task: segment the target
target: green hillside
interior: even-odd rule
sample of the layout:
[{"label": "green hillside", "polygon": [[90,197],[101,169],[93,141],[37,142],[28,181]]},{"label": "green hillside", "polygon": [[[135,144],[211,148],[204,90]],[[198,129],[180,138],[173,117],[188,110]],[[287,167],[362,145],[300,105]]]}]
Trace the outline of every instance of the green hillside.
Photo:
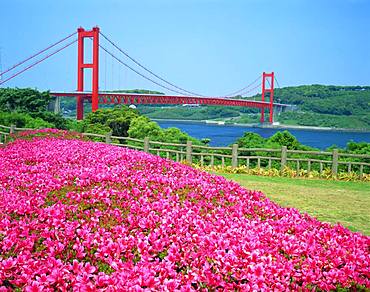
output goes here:
[{"label": "green hillside", "polygon": [[[301,86],[279,88],[275,89],[275,95],[274,100],[277,102],[296,105],[296,109],[275,115],[275,121],[289,125],[316,126],[342,128],[370,129],[370,86],[337,86],[315,85],[303,85]],[[218,107],[212,106],[190,107],[192,108],[180,106],[139,106],[139,110],[144,114],[151,118],[183,119],[200,120],[206,120],[213,119],[224,120],[229,123],[259,123],[259,112],[257,109],[233,107]],[[262,95],[255,95],[252,99],[260,100]]]},{"label": "green hillside", "polygon": [[298,105],[302,111],[324,114],[339,115],[347,116],[354,115],[363,115],[370,114],[370,86],[336,86],[314,85],[302,85],[304,86],[288,87],[279,89],[275,89],[275,100],[285,103]]}]

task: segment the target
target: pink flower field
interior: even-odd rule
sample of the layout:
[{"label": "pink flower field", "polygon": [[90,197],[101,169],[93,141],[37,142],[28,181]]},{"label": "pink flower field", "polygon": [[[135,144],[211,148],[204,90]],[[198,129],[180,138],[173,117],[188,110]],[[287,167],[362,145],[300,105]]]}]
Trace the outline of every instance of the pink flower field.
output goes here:
[{"label": "pink flower field", "polygon": [[294,209],[283,208],[268,199],[260,192],[245,189],[221,177],[196,170],[190,167],[141,152],[99,143],[83,141],[68,133],[49,130],[41,132],[40,137],[16,140],[0,150],[0,291],[20,289],[28,291],[75,290],[92,291],[101,289],[112,290],[133,290],[186,291],[197,290],[288,291],[295,290],[304,291],[333,290],[343,288],[365,290],[370,287],[370,256],[369,249],[370,237],[350,231],[342,226],[323,223]]}]

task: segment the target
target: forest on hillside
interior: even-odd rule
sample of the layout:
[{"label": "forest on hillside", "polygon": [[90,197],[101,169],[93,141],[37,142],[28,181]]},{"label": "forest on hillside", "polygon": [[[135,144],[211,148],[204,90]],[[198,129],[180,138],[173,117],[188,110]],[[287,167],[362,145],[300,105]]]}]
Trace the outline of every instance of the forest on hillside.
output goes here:
[{"label": "forest on hillside", "polygon": [[[295,111],[287,111],[275,115],[275,121],[289,125],[320,126],[338,128],[347,128],[370,129],[370,86],[337,86],[315,85],[304,85],[291,87],[276,88],[274,94],[274,100],[277,102],[296,105]],[[225,120],[230,123],[255,123],[259,122],[259,110],[250,108],[228,107],[202,106],[193,108],[178,106],[173,107],[145,106],[139,106],[139,110],[144,114],[151,118],[157,118],[180,119],[201,120],[216,119]],[[247,99],[261,100],[261,94]],[[245,98],[238,95],[237,98]]]},{"label": "forest on hillside", "polygon": [[322,114],[341,115],[347,116],[354,115],[363,115],[370,114],[370,86],[336,86],[314,85],[302,85],[302,86],[278,88],[274,91],[276,101],[284,103],[298,105],[301,111],[318,113]]}]

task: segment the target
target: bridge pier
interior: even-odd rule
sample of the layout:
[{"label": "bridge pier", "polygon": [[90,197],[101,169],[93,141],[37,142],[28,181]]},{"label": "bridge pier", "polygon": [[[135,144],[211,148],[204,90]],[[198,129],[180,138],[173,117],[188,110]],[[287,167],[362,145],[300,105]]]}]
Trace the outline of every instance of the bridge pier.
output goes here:
[{"label": "bridge pier", "polygon": [[84,106],[83,97],[81,96],[77,96],[76,99],[76,108],[77,106],[76,112],[76,116],[77,120],[83,120],[84,114]]},{"label": "bridge pier", "polygon": [[61,108],[60,103],[61,96],[53,96],[53,97],[49,103],[46,110],[51,111],[57,114],[61,112]]},{"label": "bridge pier", "polygon": [[54,113],[57,114],[61,113],[61,99],[60,101],[61,97],[60,96],[56,96],[58,97],[55,97],[54,106]]},{"label": "bridge pier", "polygon": [[[99,65],[99,27],[95,27],[89,31],[85,31],[81,26],[78,30],[78,70],[77,91],[84,91],[84,69],[88,68],[92,69],[92,111],[95,112],[98,108],[98,101],[99,79],[98,71]],[[89,38],[93,40],[93,52],[92,63],[84,63],[84,38]],[[84,112],[84,106],[83,102],[85,98],[81,96],[77,96],[77,110],[76,108],[77,116],[77,120],[82,120]]]},{"label": "bridge pier", "polygon": [[[269,110],[269,123],[272,124],[273,122],[273,107],[274,87],[274,72],[268,73],[263,72],[262,81],[262,102],[265,102],[265,99],[266,93],[269,93],[269,103],[267,107]],[[264,124],[265,118],[265,108],[264,105],[261,109],[261,117],[260,122]],[[266,82],[269,83],[269,87],[267,89],[266,86]]]}]

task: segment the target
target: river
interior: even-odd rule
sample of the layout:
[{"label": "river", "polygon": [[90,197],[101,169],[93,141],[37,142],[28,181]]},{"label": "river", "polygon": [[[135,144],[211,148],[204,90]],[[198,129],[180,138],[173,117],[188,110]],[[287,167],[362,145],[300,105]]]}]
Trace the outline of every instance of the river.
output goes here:
[{"label": "river", "polygon": [[[183,121],[175,121],[164,120],[156,122],[163,128],[174,127],[178,128],[192,136],[199,139],[204,138],[211,138],[210,146],[226,146],[233,143],[246,132],[252,132],[257,133],[263,137],[266,138],[271,136],[278,131],[283,131],[283,129],[260,128],[243,126],[227,125],[206,124],[206,123]],[[289,129],[287,130],[296,137],[300,143],[323,150],[334,144],[343,149],[349,141],[360,142],[366,142],[370,143],[370,132],[336,131],[320,130],[298,129]]]}]

